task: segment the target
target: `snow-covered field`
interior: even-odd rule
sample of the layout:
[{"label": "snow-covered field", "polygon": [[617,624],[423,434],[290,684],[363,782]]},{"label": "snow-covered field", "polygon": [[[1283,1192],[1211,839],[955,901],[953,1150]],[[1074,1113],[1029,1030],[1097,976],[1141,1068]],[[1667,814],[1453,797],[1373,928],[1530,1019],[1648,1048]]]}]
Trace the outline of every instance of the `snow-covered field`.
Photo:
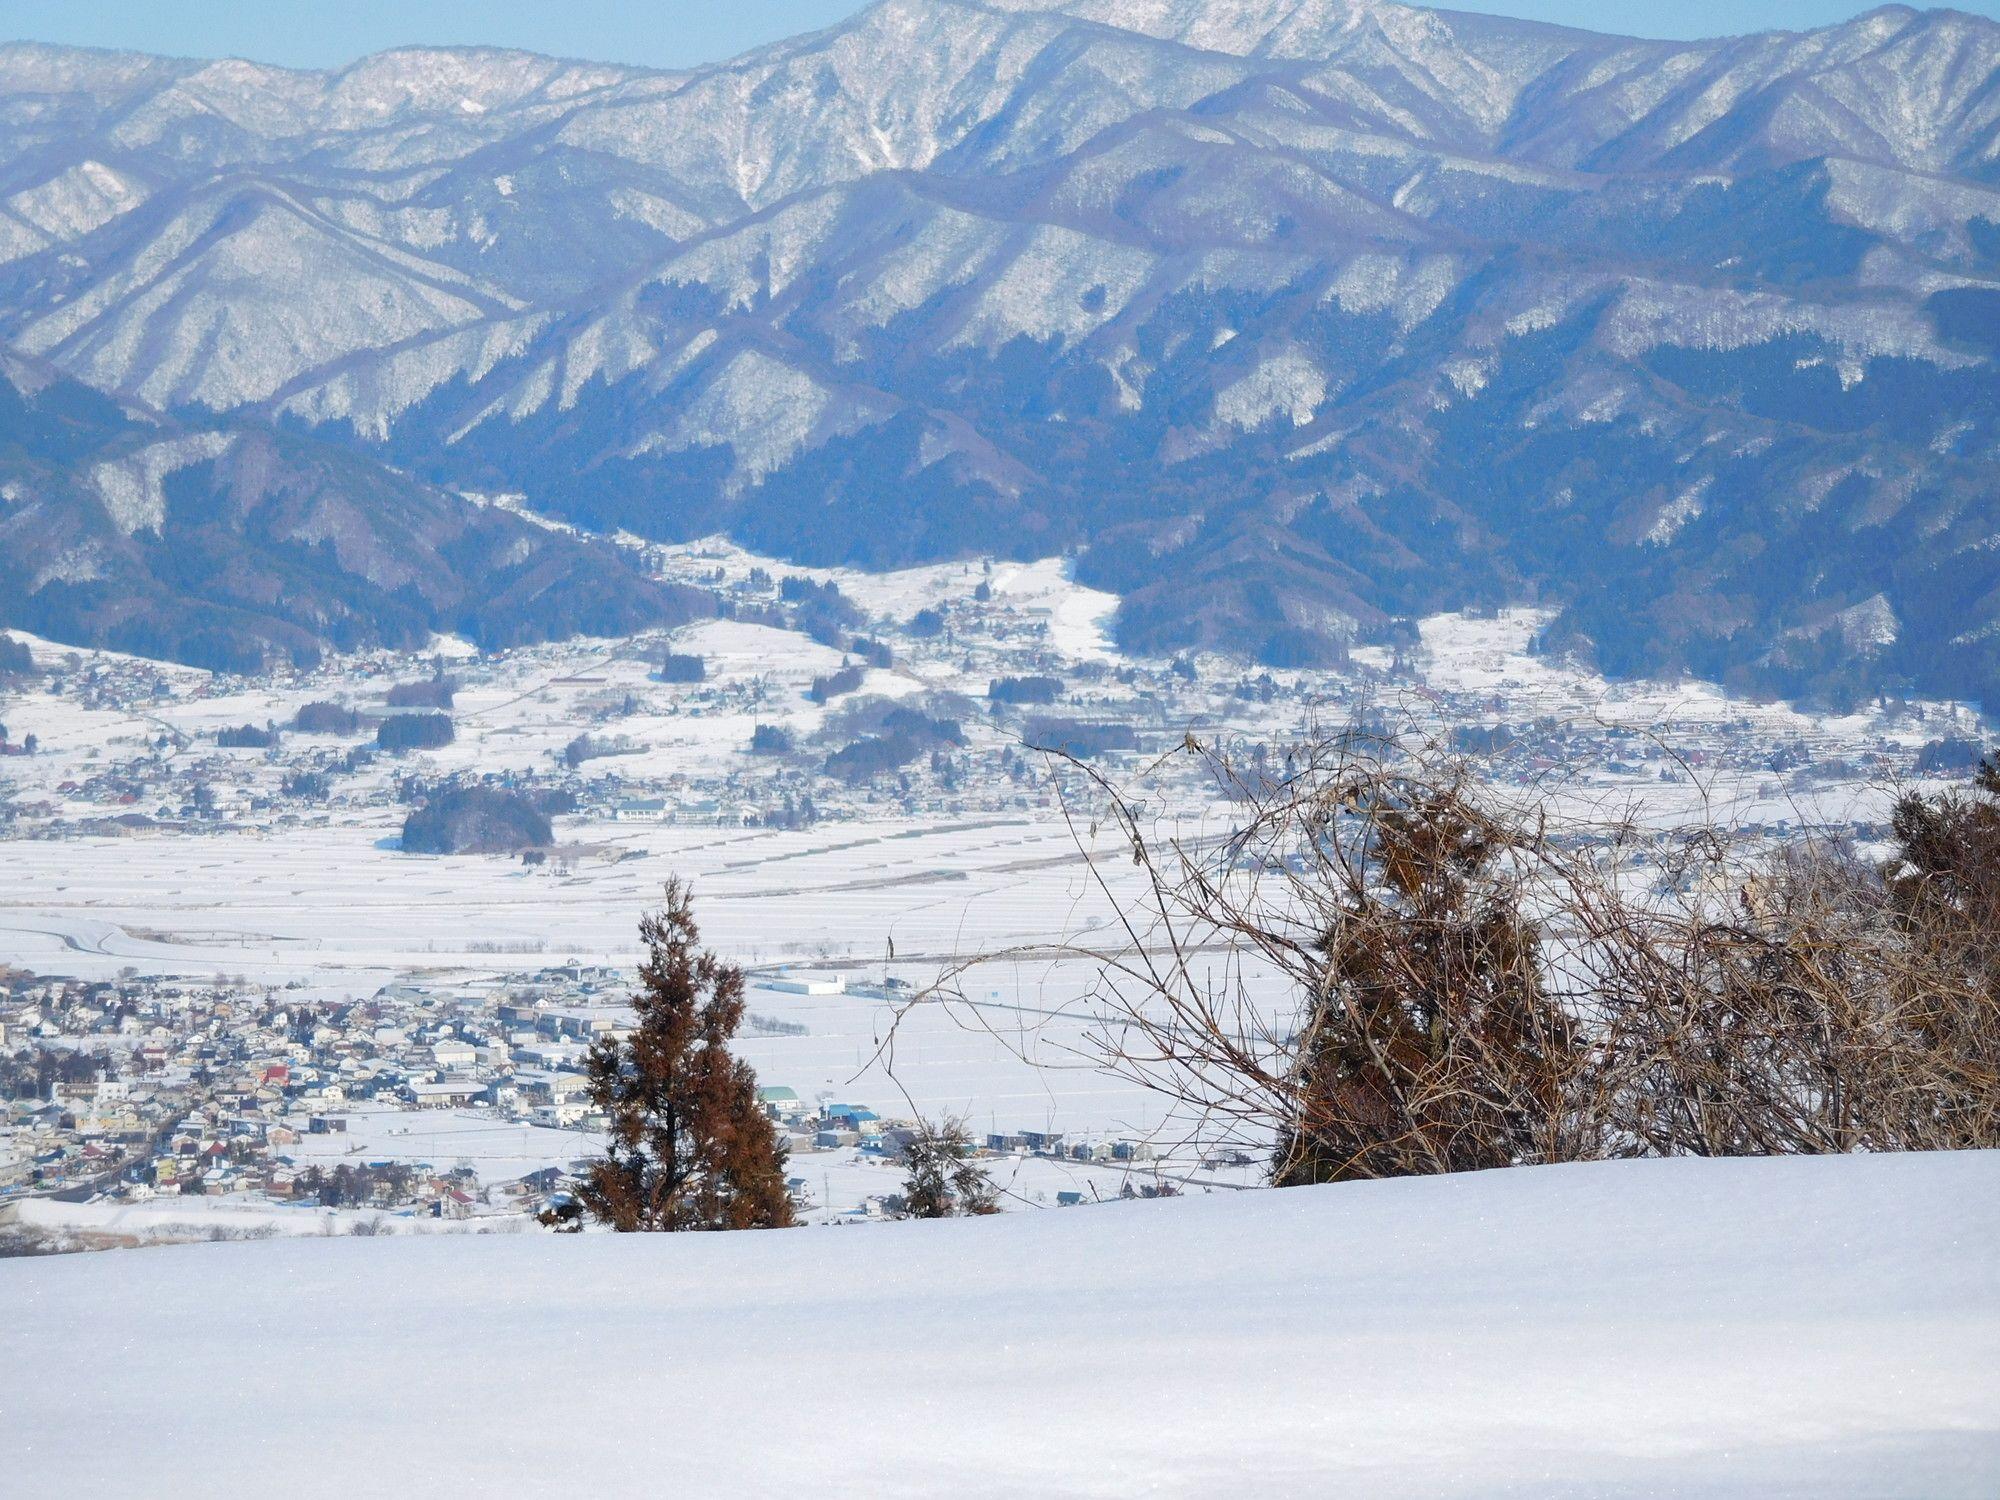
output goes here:
[{"label": "snow-covered field", "polygon": [[15,1227],[43,1247],[58,1250],[95,1250],[230,1240],[263,1240],[281,1237],[387,1234],[479,1234],[540,1232],[526,1215],[492,1215],[473,1220],[446,1219],[374,1208],[328,1208],[306,1203],[279,1203],[260,1197],[219,1198],[173,1195],[135,1203],[104,1199],[81,1204],[47,1197],[19,1199],[0,1210],[0,1233]]},{"label": "snow-covered field", "polygon": [[1458,1497],[1992,1497],[2000,1476],[2000,1153],[1949,1156],[1622,1163],[1085,1208],[983,1221],[737,1235],[296,1240],[0,1263],[8,1356],[0,1365],[10,1488],[21,1494],[471,1494],[935,1496],[1323,1495]]}]

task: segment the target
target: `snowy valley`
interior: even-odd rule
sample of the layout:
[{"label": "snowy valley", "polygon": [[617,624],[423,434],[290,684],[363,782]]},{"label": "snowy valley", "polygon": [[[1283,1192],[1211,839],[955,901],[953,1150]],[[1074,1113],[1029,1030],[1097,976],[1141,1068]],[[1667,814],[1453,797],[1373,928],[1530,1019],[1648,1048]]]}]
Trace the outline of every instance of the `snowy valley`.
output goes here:
[{"label": "snowy valley", "polygon": [[0,39],[0,1299],[0,1469],[22,1493],[1020,1496],[1745,1497],[1974,1500],[2000,1490],[2000,19],[1890,5],[1820,28],[1665,43],[1375,0],[879,0],[827,29],[681,71],[471,46],[401,46],[321,71]]}]

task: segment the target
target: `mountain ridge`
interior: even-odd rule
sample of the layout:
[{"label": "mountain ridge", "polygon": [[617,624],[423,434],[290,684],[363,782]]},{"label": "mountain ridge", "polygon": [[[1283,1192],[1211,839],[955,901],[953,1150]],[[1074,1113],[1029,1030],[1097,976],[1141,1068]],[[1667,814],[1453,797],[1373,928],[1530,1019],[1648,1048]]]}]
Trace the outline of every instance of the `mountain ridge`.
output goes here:
[{"label": "mountain ridge", "polygon": [[713,612],[707,597],[653,583],[603,543],[581,542],[418,483],[363,455],[253,423],[190,427],[99,394],[44,365],[0,352],[0,622],[65,642],[122,650],[224,671],[253,672],[284,661],[307,664],[329,649],[420,648],[437,632],[458,633],[489,647],[581,634],[628,634]]},{"label": "mountain ridge", "polygon": [[[1623,670],[1693,669],[1755,686],[1849,694],[1904,682],[1978,695],[1995,675],[2000,603],[1969,560],[1993,524],[1995,351],[1983,333],[2000,300],[2000,26],[1958,12],[1886,7],[1831,28],[1690,43],[1645,41],[1363,0],[885,0],[843,24],[685,72],[651,72],[479,49],[383,54],[322,75],[101,60],[65,93],[63,59],[0,47],[0,336],[126,397],[315,433],[454,489],[524,489],[539,510],[664,537],[717,529],[806,561],[882,564],[974,551],[1077,551],[1082,574],[1125,595],[1120,633],[1136,649],[1298,650],[1326,660],[1405,613],[1504,596],[1564,606],[1560,637]],[[273,204],[241,221],[210,214],[216,197]],[[1837,619],[1877,621],[1843,657]]]}]

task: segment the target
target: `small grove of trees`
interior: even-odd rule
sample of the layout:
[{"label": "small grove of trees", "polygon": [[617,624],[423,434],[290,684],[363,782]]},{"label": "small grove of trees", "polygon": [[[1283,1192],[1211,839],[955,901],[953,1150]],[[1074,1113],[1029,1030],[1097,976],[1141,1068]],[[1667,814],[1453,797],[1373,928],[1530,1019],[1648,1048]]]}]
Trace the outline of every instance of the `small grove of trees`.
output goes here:
[{"label": "small grove of trees", "polygon": [[861,610],[832,582],[821,583],[799,575],[789,575],[779,582],[780,599],[794,607],[794,623],[800,631],[819,643],[840,649],[850,632],[862,622]]},{"label": "small grove of trees", "polygon": [[758,820],[767,828],[786,829],[810,828],[818,822],[817,808],[810,794],[804,794],[795,799],[788,791],[778,806],[765,809]]},{"label": "small grove of trees", "polygon": [[240,726],[228,727],[217,732],[217,745],[222,748],[271,748],[279,742],[279,731],[273,723],[261,728],[248,723]]},{"label": "small grove of trees", "polygon": [[53,1051],[37,1046],[33,1051],[0,1057],[0,1099],[49,1100],[58,1084],[75,1085],[93,1083],[102,1073],[99,1059],[88,1053],[76,1051]]},{"label": "small grove of trees", "polygon": [[1079,722],[1037,717],[1026,726],[1024,739],[1029,748],[1081,760],[1094,759],[1113,752],[1137,750],[1138,736],[1130,725]]},{"label": "small grove of trees", "polygon": [[931,716],[916,709],[898,705],[878,715],[871,713],[860,717],[879,722],[881,733],[861,736],[829,756],[823,767],[827,775],[853,785],[902,769],[920,759],[927,751],[935,755],[943,748],[962,748],[965,742],[962,726],[955,720]]},{"label": "small grove of trees", "polygon": [[1005,704],[1049,705],[1058,701],[1064,689],[1061,679],[1049,676],[1008,676],[992,680],[987,695],[990,702]]},{"label": "small grove of trees", "polygon": [[396,708],[412,708],[423,707],[446,710],[454,706],[456,692],[460,684],[453,678],[439,675],[429,679],[392,685],[386,695],[386,705]]},{"label": "small grove of trees", "polygon": [[285,797],[311,802],[324,802],[330,794],[332,786],[331,778],[326,772],[305,770],[289,773],[282,779],[281,790]]},{"label": "small grove of trees", "polygon": [[586,732],[575,737],[565,747],[560,758],[567,767],[574,769],[592,759],[605,758],[631,753],[633,748],[629,741],[619,737],[595,737]]},{"label": "small grove of trees", "polygon": [[752,754],[773,755],[790,754],[794,748],[793,734],[781,726],[760,723],[754,726],[749,748]]},{"label": "small grove of trees", "polygon": [[689,887],[674,879],[666,887],[663,907],[640,924],[647,951],[633,1003],[636,1025],[623,1040],[603,1039],[594,1044],[587,1063],[590,1099],[609,1119],[607,1152],[587,1166],[574,1211],[550,1210],[542,1219],[561,1228],[580,1228],[583,1214],[618,1231],[686,1231],[789,1227],[794,1208],[785,1178],[786,1149],[758,1101],[755,1072],[728,1049],[744,1017],[743,973],[700,946]]},{"label": "small grove of trees", "polygon": [[999,1212],[997,1188],[972,1158],[974,1146],[963,1119],[947,1117],[939,1121],[920,1121],[901,1157],[906,1170],[901,1210],[904,1217],[919,1219],[983,1216]]},{"label": "small grove of trees", "polygon": [[347,736],[356,733],[360,726],[360,717],[354,710],[334,702],[318,701],[303,705],[296,713],[293,723],[294,730],[301,733]]},{"label": "small grove of trees", "polygon": [[496,787],[473,785],[445,787],[437,790],[404,819],[401,848],[407,853],[442,854],[480,853],[505,854],[546,847],[554,841],[550,817],[534,801],[519,793]]},{"label": "small grove of trees", "polygon": [[896,771],[916,761],[922,755],[922,747],[912,736],[899,734],[865,737],[848,744],[829,756],[824,765],[825,774],[849,785],[858,785],[879,776]]},{"label": "small grove of trees", "polygon": [[825,704],[835,697],[858,690],[865,677],[865,669],[857,665],[848,665],[831,674],[822,674],[815,677],[808,691],[808,699],[817,704]]},{"label": "small grove of trees", "polygon": [[[1094,857],[1098,890],[1119,907],[1121,947],[1071,950],[1098,968],[1096,1057],[1247,1149],[1268,1151],[1272,1181],[1293,1184],[1640,1156],[1708,1156],[2000,1147],[2000,767],[1987,763],[1971,792],[1900,799],[1893,818],[1896,855],[1880,868],[1825,840],[1800,839],[1774,853],[1738,847],[1706,825],[1664,832],[1563,820],[1530,796],[1513,802],[1460,764],[1404,754],[1374,738],[1346,736],[1292,756],[1283,781],[1243,774],[1216,750],[1188,745],[1213,780],[1237,785],[1238,829],[1224,842],[1155,844],[1135,805],[1081,760],[1068,761],[1068,783],[1090,788],[1096,822],[1138,881],[1116,885]],[[1251,975],[1283,979],[1294,1001],[1274,1008]]]},{"label": "small grove of trees", "polygon": [[1984,754],[1978,741],[1962,737],[1949,737],[1927,742],[1919,750],[1914,769],[1918,775],[1940,775],[1961,774],[1975,770],[1981,763]]},{"label": "small grove of trees", "polygon": [[882,717],[882,728],[888,733],[908,735],[927,747],[945,746],[963,748],[966,742],[962,726],[957,720],[925,713],[918,709],[899,705],[888,710]]},{"label": "small grove of trees", "polygon": [[33,675],[35,671],[33,657],[26,644],[6,634],[0,634],[0,677]]},{"label": "small grove of trees", "polygon": [[707,674],[705,660],[699,655],[675,653],[670,651],[663,655],[658,666],[658,676],[660,681],[671,684],[697,684],[706,680]]},{"label": "small grove of trees", "polygon": [[378,1202],[393,1203],[408,1198],[415,1176],[414,1169],[401,1163],[339,1164],[329,1172],[315,1164],[299,1174],[294,1188],[299,1195],[324,1207],[363,1206]]},{"label": "small grove of trees", "polygon": [[395,752],[443,747],[453,743],[455,736],[453,721],[448,715],[440,713],[393,714],[378,726],[377,743],[379,748]]}]

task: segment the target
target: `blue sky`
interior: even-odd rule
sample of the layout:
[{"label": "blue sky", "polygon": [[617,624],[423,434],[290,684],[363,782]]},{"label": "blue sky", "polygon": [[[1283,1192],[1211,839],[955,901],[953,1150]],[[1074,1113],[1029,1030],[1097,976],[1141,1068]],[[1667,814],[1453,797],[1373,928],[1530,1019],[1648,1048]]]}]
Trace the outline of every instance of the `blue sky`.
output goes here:
[{"label": "blue sky", "polygon": [[[827,25],[864,7],[858,0],[0,0],[0,39],[31,39],[194,56],[233,55],[297,67],[333,67],[366,53],[404,43],[482,43],[633,64],[679,66],[718,59],[758,44]],[[1457,0],[1456,7],[1538,18],[1626,34],[1691,37],[1782,27],[1801,28],[1839,21],[1870,7],[1854,0]],[[2000,0],[1964,0],[1959,8],[2000,18]]]}]

